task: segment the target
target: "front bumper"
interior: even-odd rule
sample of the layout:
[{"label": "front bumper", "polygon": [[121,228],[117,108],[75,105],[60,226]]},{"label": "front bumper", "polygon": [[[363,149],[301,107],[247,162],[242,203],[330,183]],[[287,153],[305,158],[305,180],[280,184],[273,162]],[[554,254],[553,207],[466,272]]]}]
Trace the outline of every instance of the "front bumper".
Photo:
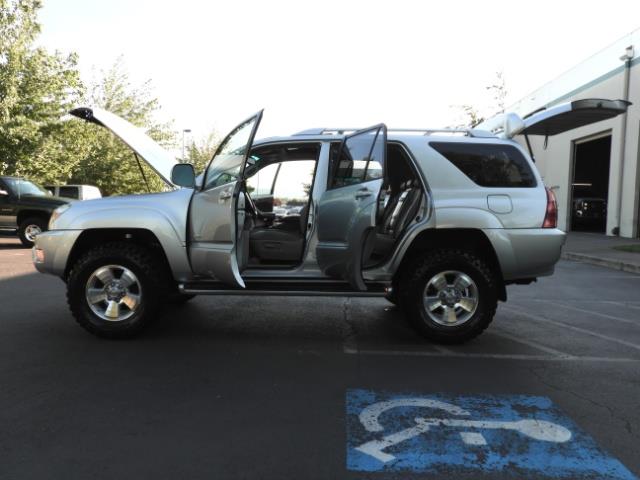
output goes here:
[{"label": "front bumper", "polygon": [[39,272],[52,274],[63,278],[71,250],[83,230],[54,230],[41,233],[36,237],[35,244],[32,250],[32,259],[35,267]]}]

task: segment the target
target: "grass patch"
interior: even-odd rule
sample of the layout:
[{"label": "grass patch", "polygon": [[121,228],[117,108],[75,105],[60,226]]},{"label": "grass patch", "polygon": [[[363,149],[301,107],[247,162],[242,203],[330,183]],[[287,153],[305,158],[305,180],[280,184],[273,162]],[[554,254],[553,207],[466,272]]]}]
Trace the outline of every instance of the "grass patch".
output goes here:
[{"label": "grass patch", "polygon": [[636,244],[632,245],[623,245],[611,247],[617,250],[632,253],[640,253],[640,244]]}]

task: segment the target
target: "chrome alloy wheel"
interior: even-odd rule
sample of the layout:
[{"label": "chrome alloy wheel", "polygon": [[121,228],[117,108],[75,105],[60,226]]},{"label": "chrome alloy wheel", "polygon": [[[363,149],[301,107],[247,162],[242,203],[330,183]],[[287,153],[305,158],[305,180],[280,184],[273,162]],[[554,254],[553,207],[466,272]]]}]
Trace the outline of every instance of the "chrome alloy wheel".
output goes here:
[{"label": "chrome alloy wheel", "polygon": [[30,224],[26,226],[24,233],[25,238],[30,242],[35,242],[35,240],[36,236],[43,232],[42,231],[41,227],[35,224]]},{"label": "chrome alloy wheel", "polygon": [[423,299],[425,311],[432,320],[443,326],[457,326],[465,323],[472,317],[476,310],[479,302],[479,293],[477,285],[469,276],[461,272],[451,270],[438,273],[429,280],[424,290]]},{"label": "chrome alloy wheel", "polygon": [[139,281],[132,271],[120,265],[108,265],[99,268],[90,276],[86,284],[85,292],[87,301],[90,308],[101,319],[114,322],[124,321],[133,315],[139,307],[142,296],[142,289]]}]

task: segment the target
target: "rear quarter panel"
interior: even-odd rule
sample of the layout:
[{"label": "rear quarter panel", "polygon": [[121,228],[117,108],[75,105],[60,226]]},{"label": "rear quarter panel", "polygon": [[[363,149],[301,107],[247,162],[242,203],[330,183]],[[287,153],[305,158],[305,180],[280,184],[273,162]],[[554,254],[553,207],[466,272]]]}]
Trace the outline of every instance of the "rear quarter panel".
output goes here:
[{"label": "rear quarter panel", "polygon": [[[556,229],[542,229],[547,201],[545,187],[538,171],[525,150],[515,142],[496,139],[486,139],[463,137],[439,139],[436,141],[449,141],[513,145],[521,152],[527,161],[536,180],[536,186],[529,188],[488,188],[477,185],[441,154],[429,146],[430,137],[419,136],[407,141],[430,186],[434,205],[435,228],[470,228],[483,230],[493,245],[506,281],[553,274],[554,265],[560,257],[565,238],[564,232]],[[489,197],[495,195],[510,198],[511,211],[495,212],[490,208]]]}]

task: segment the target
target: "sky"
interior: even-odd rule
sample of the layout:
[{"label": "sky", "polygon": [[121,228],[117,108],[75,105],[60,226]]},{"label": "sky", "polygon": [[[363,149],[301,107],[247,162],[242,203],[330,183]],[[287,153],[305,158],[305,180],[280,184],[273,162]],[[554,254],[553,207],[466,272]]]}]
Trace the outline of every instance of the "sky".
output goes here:
[{"label": "sky", "polygon": [[516,101],[624,35],[640,27],[640,2],[636,1],[471,1],[430,2],[426,0],[306,1],[108,0],[45,0],[40,16],[43,30],[38,43],[52,50],[79,53],[82,76],[87,80],[122,57],[134,83],[150,80],[162,107],[160,119],[173,120],[176,130],[191,129],[187,142],[205,137],[213,129],[223,134],[257,110],[266,108],[258,136],[287,135],[310,127],[362,127],[383,122],[390,127],[438,127],[453,124],[461,117],[456,105],[469,104],[485,110],[491,99],[485,88],[494,80],[496,71],[503,71],[508,91],[507,104]]}]

